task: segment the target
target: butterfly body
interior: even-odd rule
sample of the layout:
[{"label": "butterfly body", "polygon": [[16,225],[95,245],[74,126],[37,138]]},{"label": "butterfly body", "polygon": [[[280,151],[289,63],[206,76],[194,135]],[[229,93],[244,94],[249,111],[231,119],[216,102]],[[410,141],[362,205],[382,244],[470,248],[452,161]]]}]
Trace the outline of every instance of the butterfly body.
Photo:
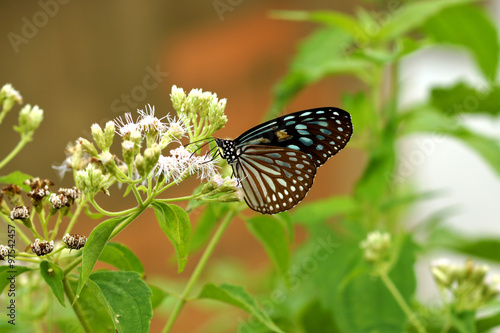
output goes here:
[{"label": "butterfly body", "polygon": [[293,207],[303,199],[312,185],[318,167],[325,163],[329,158],[339,152],[348,142],[352,134],[352,125],[349,113],[341,109],[329,107],[301,111],[286,115],[263,123],[246,131],[234,140],[214,139],[221,155],[232,167],[234,175],[241,180],[245,200],[250,208],[263,214],[273,214],[287,210]]}]

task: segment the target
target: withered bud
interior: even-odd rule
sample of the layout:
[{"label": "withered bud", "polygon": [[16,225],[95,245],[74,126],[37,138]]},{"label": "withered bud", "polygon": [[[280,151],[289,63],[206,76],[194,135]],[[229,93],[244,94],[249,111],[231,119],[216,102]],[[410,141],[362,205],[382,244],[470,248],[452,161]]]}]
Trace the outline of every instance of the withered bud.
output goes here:
[{"label": "withered bud", "polygon": [[40,241],[40,239],[35,239],[35,242],[30,245],[33,252],[38,256],[42,256],[48,254],[52,252],[54,248],[54,241],[50,241],[50,242],[43,240],[45,241]]},{"label": "withered bud", "polygon": [[71,249],[81,249],[85,244],[87,240],[87,237],[82,235],[76,234],[66,234],[63,238],[63,242]]}]

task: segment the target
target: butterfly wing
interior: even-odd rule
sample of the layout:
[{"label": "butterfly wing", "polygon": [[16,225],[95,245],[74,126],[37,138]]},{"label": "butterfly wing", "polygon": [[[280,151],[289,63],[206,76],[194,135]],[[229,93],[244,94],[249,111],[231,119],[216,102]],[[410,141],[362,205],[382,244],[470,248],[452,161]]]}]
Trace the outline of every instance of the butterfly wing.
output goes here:
[{"label": "butterfly wing", "polygon": [[306,153],[313,162],[317,168],[325,163],[329,158],[339,152],[348,142],[352,134],[352,126],[350,114],[342,109],[331,107],[326,107],[301,111],[289,114],[263,123],[245,132],[234,140],[236,146],[254,145],[275,146],[282,147]]},{"label": "butterfly wing", "polygon": [[247,145],[243,149],[237,163],[232,165],[234,174],[240,179],[246,202],[250,208],[264,214],[275,214],[292,208],[304,198],[312,185],[316,172],[316,166],[306,153],[288,148],[262,145]]}]

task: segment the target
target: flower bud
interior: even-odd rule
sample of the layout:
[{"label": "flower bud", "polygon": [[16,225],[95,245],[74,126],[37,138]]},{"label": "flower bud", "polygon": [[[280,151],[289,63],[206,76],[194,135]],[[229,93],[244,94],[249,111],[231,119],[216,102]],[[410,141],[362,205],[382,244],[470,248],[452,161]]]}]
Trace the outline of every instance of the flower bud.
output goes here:
[{"label": "flower bud", "polygon": [[31,248],[33,252],[39,256],[43,256],[52,252],[54,248],[54,241],[50,241],[50,242],[43,240],[45,241],[40,241],[40,239],[35,239],[35,242],[31,244]]},{"label": "flower bud", "polygon": [[21,220],[21,221],[26,227],[31,228],[32,225],[28,208],[25,206],[16,206],[11,210],[10,214],[10,218],[12,221],[15,220]]},{"label": "flower bud", "polygon": [[146,178],[147,174],[148,175],[145,164],[144,159],[144,158],[141,154],[137,154],[139,155],[136,155],[134,164],[139,174],[142,178]]},{"label": "flower bud", "polygon": [[389,233],[382,233],[378,231],[375,231],[368,234],[367,238],[361,242],[360,246],[364,251],[364,259],[368,262],[374,262],[386,260],[388,256],[391,243],[391,238]]},{"label": "flower bud", "polygon": [[158,162],[160,154],[161,154],[161,150],[159,145],[155,143],[150,148],[146,148],[144,152],[144,167],[145,169],[144,171],[147,175],[151,172]]},{"label": "flower bud", "polygon": [[184,113],[184,106],[186,99],[186,95],[183,89],[179,88],[175,85],[173,85],[171,91],[170,97],[172,102],[173,107],[180,115],[180,113]]},{"label": "flower bud", "polygon": [[88,140],[84,138],[80,137],[77,141],[78,145],[79,143],[83,149],[83,151],[87,152],[90,155],[94,157],[96,157],[98,156],[98,152],[94,145]]},{"label": "flower bud", "polygon": [[8,258],[9,252],[9,247],[4,245],[0,245],[0,260],[4,260],[7,256]]},{"label": "flower bud", "polygon": [[66,234],[63,238],[63,242],[71,249],[75,249],[77,250],[83,248],[85,244],[87,239],[85,236],[77,234]]},{"label": "flower bud", "polygon": [[24,204],[21,194],[21,188],[18,186],[14,184],[10,184],[1,188],[1,193],[2,191],[3,196],[7,198],[13,206],[23,206]]},{"label": "flower bud", "polygon": [[0,90],[0,103],[2,103],[3,112],[9,112],[12,107],[15,103],[22,104],[23,102],[22,97],[18,91],[14,89],[12,85],[10,84],[5,84]]},{"label": "flower bud", "polygon": [[93,139],[96,143],[97,147],[103,151],[107,150],[106,142],[103,131],[99,124],[95,123],[91,126],[91,132]]},{"label": "flower bud", "polygon": [[35,131],[39,126],[43,120],[43,110],[36,105],[32,107],[29,104],[22,108],[19,114],[18,126],[15,128],[17,132],[24,133],[31,133]]},{"label": "flower bud", "polygon": [[134,142],[128,140],[124,140],[123,142],[122,140],[122,154],[125,164],[128,165],[132,164],[135,156],[134,154],[134,150],[135,144]]},{"label": "flower bud", "polygon": [[89,164],[85,170],[78,171],[75,178],[76,183],[78,188],[84,193],[92,196],[96,194],[98,191],[102,191],[109,195],[108,189],[112,182],[110,174],[104,175],[100,169],[95,167],[93,164]]},{"label": "flower bud", "polygon": [[115,132],[115,125],[113,121],[108,121],[106,124],[104,131],[105,147],[106,145],[108,151],[111,146],[112,145]]}]

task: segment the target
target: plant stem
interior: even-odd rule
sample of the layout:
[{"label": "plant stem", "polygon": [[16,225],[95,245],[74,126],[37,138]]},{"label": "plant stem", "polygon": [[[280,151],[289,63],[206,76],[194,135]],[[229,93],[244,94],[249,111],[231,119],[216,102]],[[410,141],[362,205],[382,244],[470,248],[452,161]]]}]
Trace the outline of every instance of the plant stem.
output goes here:
[{"label": "plant stem", "polygon": [[[77,207],[71,218],[71,219],[64,233],[64,234],[69,233],[70,233],[80,214],[83,209],[86,205],[88,200],[86,196],[85,195],[77,205]],[[57,235],[53,234],[53,238],[54,237]]]},{"label": "plant stem", "polygon": [[386,286],[398,304],[414,326],[419,333],[427,333],[426,331],[404,299],[397,288],[389,277],[387,273],[381,272],[379,275],[382,281]]},{"label": "plant stem", "polygon": [[177,301],[171,315],[168,320],[167,323],[162,332],[165,333],[169,333],[172,327],[182,308],[186,301],[186,299],[192,288],[200,276],[209,258],[213,252],[221,237],[235,214],[236,211],[230,210],[223,219],[215,233],[212,237],[203,254],[193,272],[180,297]]},{"label": "plant stem", "polygon": [[16,146],[0,163],[0,169],[1,169],[16,156],[29,141],[31,141],[31,137],[25,137],[23,136]]},{"label": "plant stem", "polygon": [[65,293],[69,301],[72,305],[73,309],[79,320],[85,332],[92,332],[92,330],[84,315],[84,314],[78,302],[74,302],[74,294],[72,289],[67,278],[63,278],[63,285]]}]

